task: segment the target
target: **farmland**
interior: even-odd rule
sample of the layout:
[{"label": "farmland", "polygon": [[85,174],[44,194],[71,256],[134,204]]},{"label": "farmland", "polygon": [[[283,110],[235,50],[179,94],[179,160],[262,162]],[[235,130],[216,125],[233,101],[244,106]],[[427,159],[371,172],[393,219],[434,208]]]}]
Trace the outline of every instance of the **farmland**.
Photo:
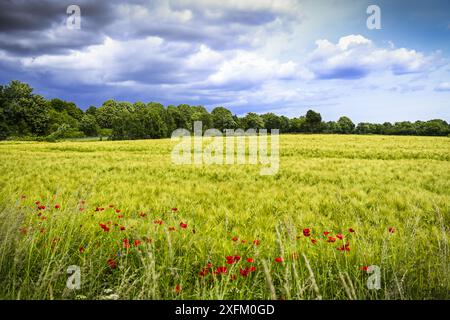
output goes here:
[{"label": "farmland", "polygon": [[[256,165],[172,165],[170,153],[175,143],[171,140],[101,141],[42,143],[34,142],[1,142],[0,148],[0,299],[270,299],[423,299],[450,298],[450,262],[449,239],[450,213],[450,139],[446,137],[411,137],[336,135],[281,135],[280,140],[280,167],[277,175],[261,176]],[[81,288],[67,289],[67,268],[74,265],[81,269]],[[371,275],[365,270],[372,265],[380,267],[381,289],[368,289],[366,282]]]}]

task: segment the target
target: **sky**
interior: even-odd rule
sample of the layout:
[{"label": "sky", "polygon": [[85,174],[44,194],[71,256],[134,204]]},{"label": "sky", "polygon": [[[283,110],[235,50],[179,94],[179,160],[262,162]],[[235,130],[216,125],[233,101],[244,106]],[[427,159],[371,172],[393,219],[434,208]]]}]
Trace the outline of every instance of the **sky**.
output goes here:
[{"label": "sky", "polygon": [[[184,103],[205,106],[209,111],[218,106],[225,106],[238,116],[250,112],[263,113],[270,112],[291,117],[303,116],[308,109],[319,111],[326,122],[346,115],[356,122],[412,121],[440,118],[450,122],[450,1],[446,0],[322,0],[165,0],[94,1],[60,0],[48,1],[4,0],[0,2],[0,84],[6,84],[12,80],[20,80],[28,83],[40,94],[47,98],[58,98],[75,102],[82,110],[92,105],[99,107],[106,100],[156,102],[176,105]],[[67,20],[74,21],[66,11],[71,3],[80,7],[80,29],[68,28]],[[369,5],[377,5],[380,10],[380,29],[368,28],[367,23],[373,12],[366,13]]]}]

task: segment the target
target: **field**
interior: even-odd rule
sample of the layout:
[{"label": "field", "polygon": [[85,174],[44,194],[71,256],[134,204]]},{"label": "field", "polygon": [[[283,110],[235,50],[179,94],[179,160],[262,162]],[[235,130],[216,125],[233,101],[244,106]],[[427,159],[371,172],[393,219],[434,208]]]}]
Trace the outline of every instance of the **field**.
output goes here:
[{"label": "field", "polygon": [[[280,139],[280,171],[274,176],[261,176],[256,165],[172,165],[170,154],[175,142],[167,140],[36,143],[32,142],[5,142],[0,144],[0,299],[424,299],[450,299],[450,262],[449,239],[450,213],[450,138],[335,135],[282,135]],[[80,266],[81,286],[78,290],[66,288],[68,266]],[[366,282],[377,273],[368,273],[367,266],[379,266],[381,289],[369,289]]]}]

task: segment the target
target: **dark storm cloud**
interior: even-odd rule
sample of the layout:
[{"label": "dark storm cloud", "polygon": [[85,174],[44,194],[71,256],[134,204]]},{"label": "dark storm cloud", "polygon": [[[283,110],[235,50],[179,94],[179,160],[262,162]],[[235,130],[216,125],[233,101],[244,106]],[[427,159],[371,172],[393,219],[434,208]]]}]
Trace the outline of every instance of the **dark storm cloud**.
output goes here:
[{"label": "dark storm cloud", "polygon": [[67,17],[66,8],[74,2],[70,1],[13,1],[9,0],[0,2],[0,49],[15,55],[26,56],[34,56],[42,54],[48,54],[63,53],[68,50],[77,50],[103,41],[104,37],[102,29],[115,19],[115,12],[110,1],[78,1],[77,4],[81,7],[82,15],[82,30],[69,30],[65,28]]}]

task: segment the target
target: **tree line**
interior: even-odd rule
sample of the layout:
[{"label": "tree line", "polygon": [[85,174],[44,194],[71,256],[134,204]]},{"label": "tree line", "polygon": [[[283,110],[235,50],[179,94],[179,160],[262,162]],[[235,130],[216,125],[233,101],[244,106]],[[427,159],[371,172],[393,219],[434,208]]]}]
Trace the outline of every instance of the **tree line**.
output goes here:
[{"label": "tree line", "polygon": [[202,106],[193,106],[185,104],[164,106],[159,103],[105,101],[100,107],[91,106],[84,112],[75,103],[56,99],[48,100],[37,94],[33,93],[33,89],[27,84],[19,81],[12,81],[6,85],[0,85],[0,139],[32,139],[52,141],[67,138],[98,137],[107,137],[114,140],[131,139],[168,138],[177,127],[192,130],[193,121],[202,121],[203,129],[215,128],[220,130],[229,129],[279,129],[281,133],[377,134],[388,135],[412,135],[445,136],[450,134],[450,126],[446,121],[439,119],[411,122],[407,121],[392,123],[386,122],[382,124],[370,123],[360,123],[355,125],[350,118],[343,116],[337,121],[324,122],[320,113],[310,110],[303,116],[290,118],[272,113],[258,114],[251,112],[242,117],[238,117],[224,107],[216,107],[210,113]]}]

